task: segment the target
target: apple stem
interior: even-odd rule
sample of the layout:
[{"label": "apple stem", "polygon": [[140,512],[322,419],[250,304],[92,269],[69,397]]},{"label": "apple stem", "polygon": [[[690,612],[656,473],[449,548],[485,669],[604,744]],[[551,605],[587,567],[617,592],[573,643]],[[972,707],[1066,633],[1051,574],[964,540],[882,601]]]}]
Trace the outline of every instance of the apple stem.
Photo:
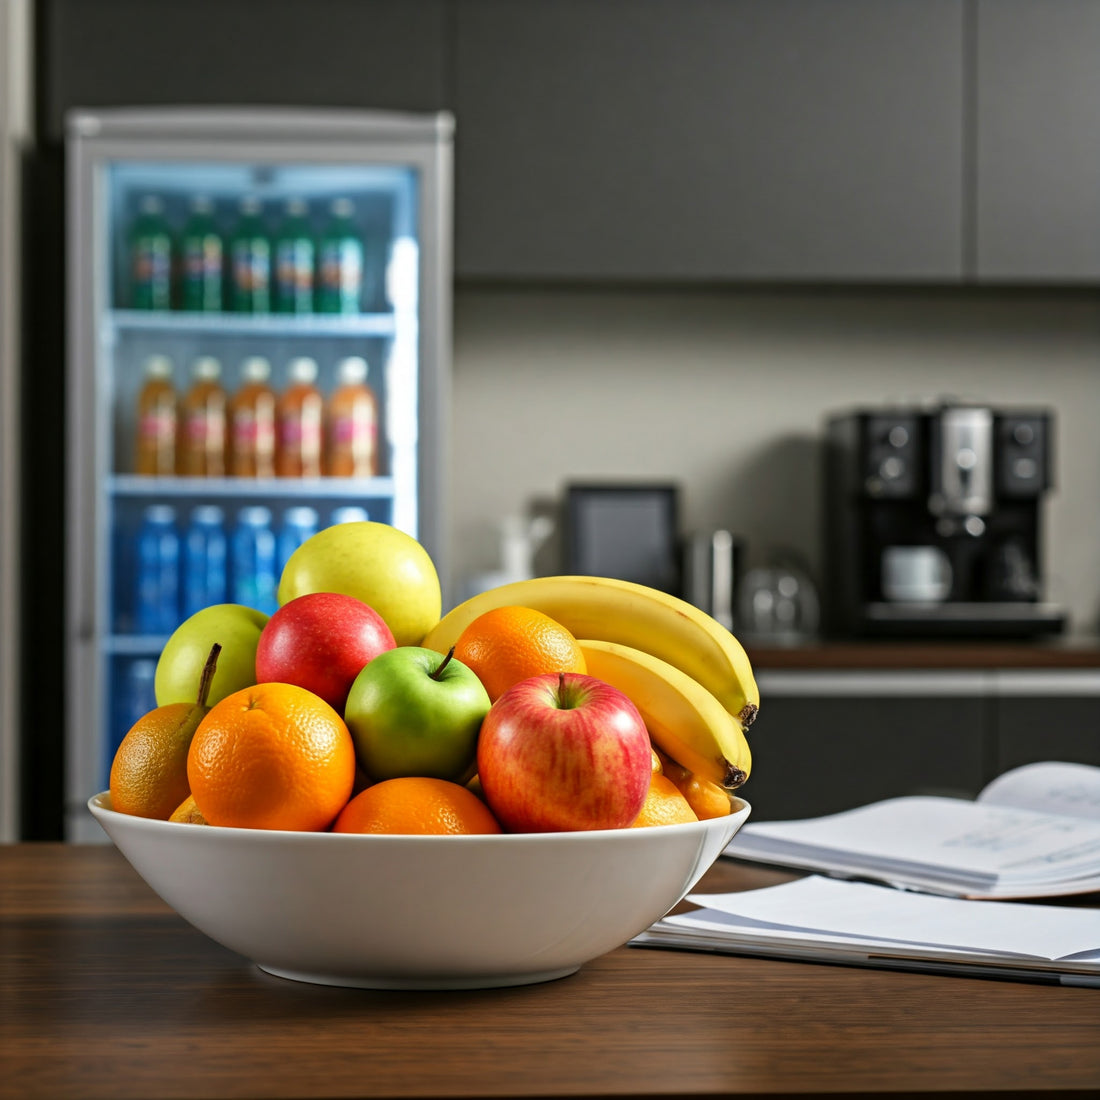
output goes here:
[{"label": "apple stem", "polygon": [[454,655],[455,647],[452,646],[439,665],[430,675],[434,680],[439,680],[444,669],[448,664]]},{"label": "apple stem", "polygon": [[219,643],[214,643],[207,658],[201,675],[197,700],[200,707],[205,707],[216,668],[218,658],[222,648]]}]

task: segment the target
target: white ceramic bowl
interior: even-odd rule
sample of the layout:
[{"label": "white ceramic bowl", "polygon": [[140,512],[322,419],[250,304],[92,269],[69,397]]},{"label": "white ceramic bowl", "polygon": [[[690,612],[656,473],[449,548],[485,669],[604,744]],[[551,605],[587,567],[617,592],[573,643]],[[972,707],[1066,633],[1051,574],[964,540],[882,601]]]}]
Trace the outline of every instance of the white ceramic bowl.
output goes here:
[{"label": "white ceramic bowl", "polygon": [[690,824],[590,832],[440,837],[358,835],[221,828],[145,819],[114,812],[107,791],[89,799],[89,809],[122,853],[157,894],[199,930],[272,974],[301,981],[378,988],[468,988],[526,984],[567,976],[589,961],[629,940],[667,912],[689,892],[749,816],[750,805],[739,800],[731,816]]}]

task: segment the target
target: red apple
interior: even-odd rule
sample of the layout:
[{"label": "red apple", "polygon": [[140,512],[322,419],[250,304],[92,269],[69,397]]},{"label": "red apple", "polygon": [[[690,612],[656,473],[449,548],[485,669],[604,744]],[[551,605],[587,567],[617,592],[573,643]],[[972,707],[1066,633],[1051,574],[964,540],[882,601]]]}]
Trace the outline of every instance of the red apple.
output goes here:
[{"label": "red apple", "polygon": [[317,694],[342,715],[350,688],[359,672],[378,654],[396,648],[394,636],[382,617],[363,601],[344,594],[324,592],[304,595],[287,602],[272,615],[261,631],[255,661],[257,682],[289,682]]},{"label": "red apple", "polygon": [[652,763],[649,734],[637,709],[625,694],[599,679],[576,673],[553,673],[518,682],[495,701],[481,726],[477,756],[479,781],[489,806],[508,832],[538,832],[605,829],[630,827],[640,811],[649,787]]}]

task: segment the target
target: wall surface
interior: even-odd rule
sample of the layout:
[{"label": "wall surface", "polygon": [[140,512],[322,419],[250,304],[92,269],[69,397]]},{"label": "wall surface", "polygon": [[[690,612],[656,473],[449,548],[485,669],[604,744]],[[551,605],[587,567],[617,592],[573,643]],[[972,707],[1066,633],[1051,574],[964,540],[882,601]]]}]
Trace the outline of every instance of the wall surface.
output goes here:
[{"label": "wall surface", "polygon": [[1094,293],[921,291],[820,292],[501,289],[464,287],[456,293],[452,497],[454,581],[458,593],[469,576],[498,567],[496,524],[506,514],[526,511],[535,501],[558,498],[569,480],[628,479],[679,481],[684,531],[727,526],[746,540],[747,565],[763,560],[772,548],[793,548],[804,554],[819,581],[821,493],[818,457],[823,416],[857,404],[954,396],[1003,405],[1043,405],[1056,413],[1056,488],[1046,501],[1047,597],[1071,608],[1073,632],[1094,632],[1100,624],[1100,301]]}]

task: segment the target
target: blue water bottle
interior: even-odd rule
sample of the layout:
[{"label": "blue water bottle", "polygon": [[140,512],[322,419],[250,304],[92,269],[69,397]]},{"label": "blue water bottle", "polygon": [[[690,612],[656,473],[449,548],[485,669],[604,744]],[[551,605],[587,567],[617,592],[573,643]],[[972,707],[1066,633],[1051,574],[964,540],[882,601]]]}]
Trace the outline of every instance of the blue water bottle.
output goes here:
[{"label": "blue water bottle", "polygon": [[223,603],[228,599],[228,579],[227,564],[228,550],[223,511],[219,506],[203,505],[193,509],[184,544],[183,616],[188,617],[197,611],[214,604]]},{"label": "blue water bottle", "polygon": [[306,506],[294,506],[285,511],[277,542],[278,567],[280,575],[292,553],[318,530],[319,517],[316,509]]},{"label": "blue water bottle", "polygon": [[138,555],[136,617],[137,632],[144,634],[169,634],[179,625],[180,593],[180,541],[176,526],[175,509],[167,505],[153,505],[145,509],[137,543]]},{"label": "blue water bottle", "polygon": [[276,592],[278,580],[276,538],[271,526],[272,519],[271,510],[262,506],[251,506],[240,509],[232,538],[232,601],[271,615],[277,608]]}]

